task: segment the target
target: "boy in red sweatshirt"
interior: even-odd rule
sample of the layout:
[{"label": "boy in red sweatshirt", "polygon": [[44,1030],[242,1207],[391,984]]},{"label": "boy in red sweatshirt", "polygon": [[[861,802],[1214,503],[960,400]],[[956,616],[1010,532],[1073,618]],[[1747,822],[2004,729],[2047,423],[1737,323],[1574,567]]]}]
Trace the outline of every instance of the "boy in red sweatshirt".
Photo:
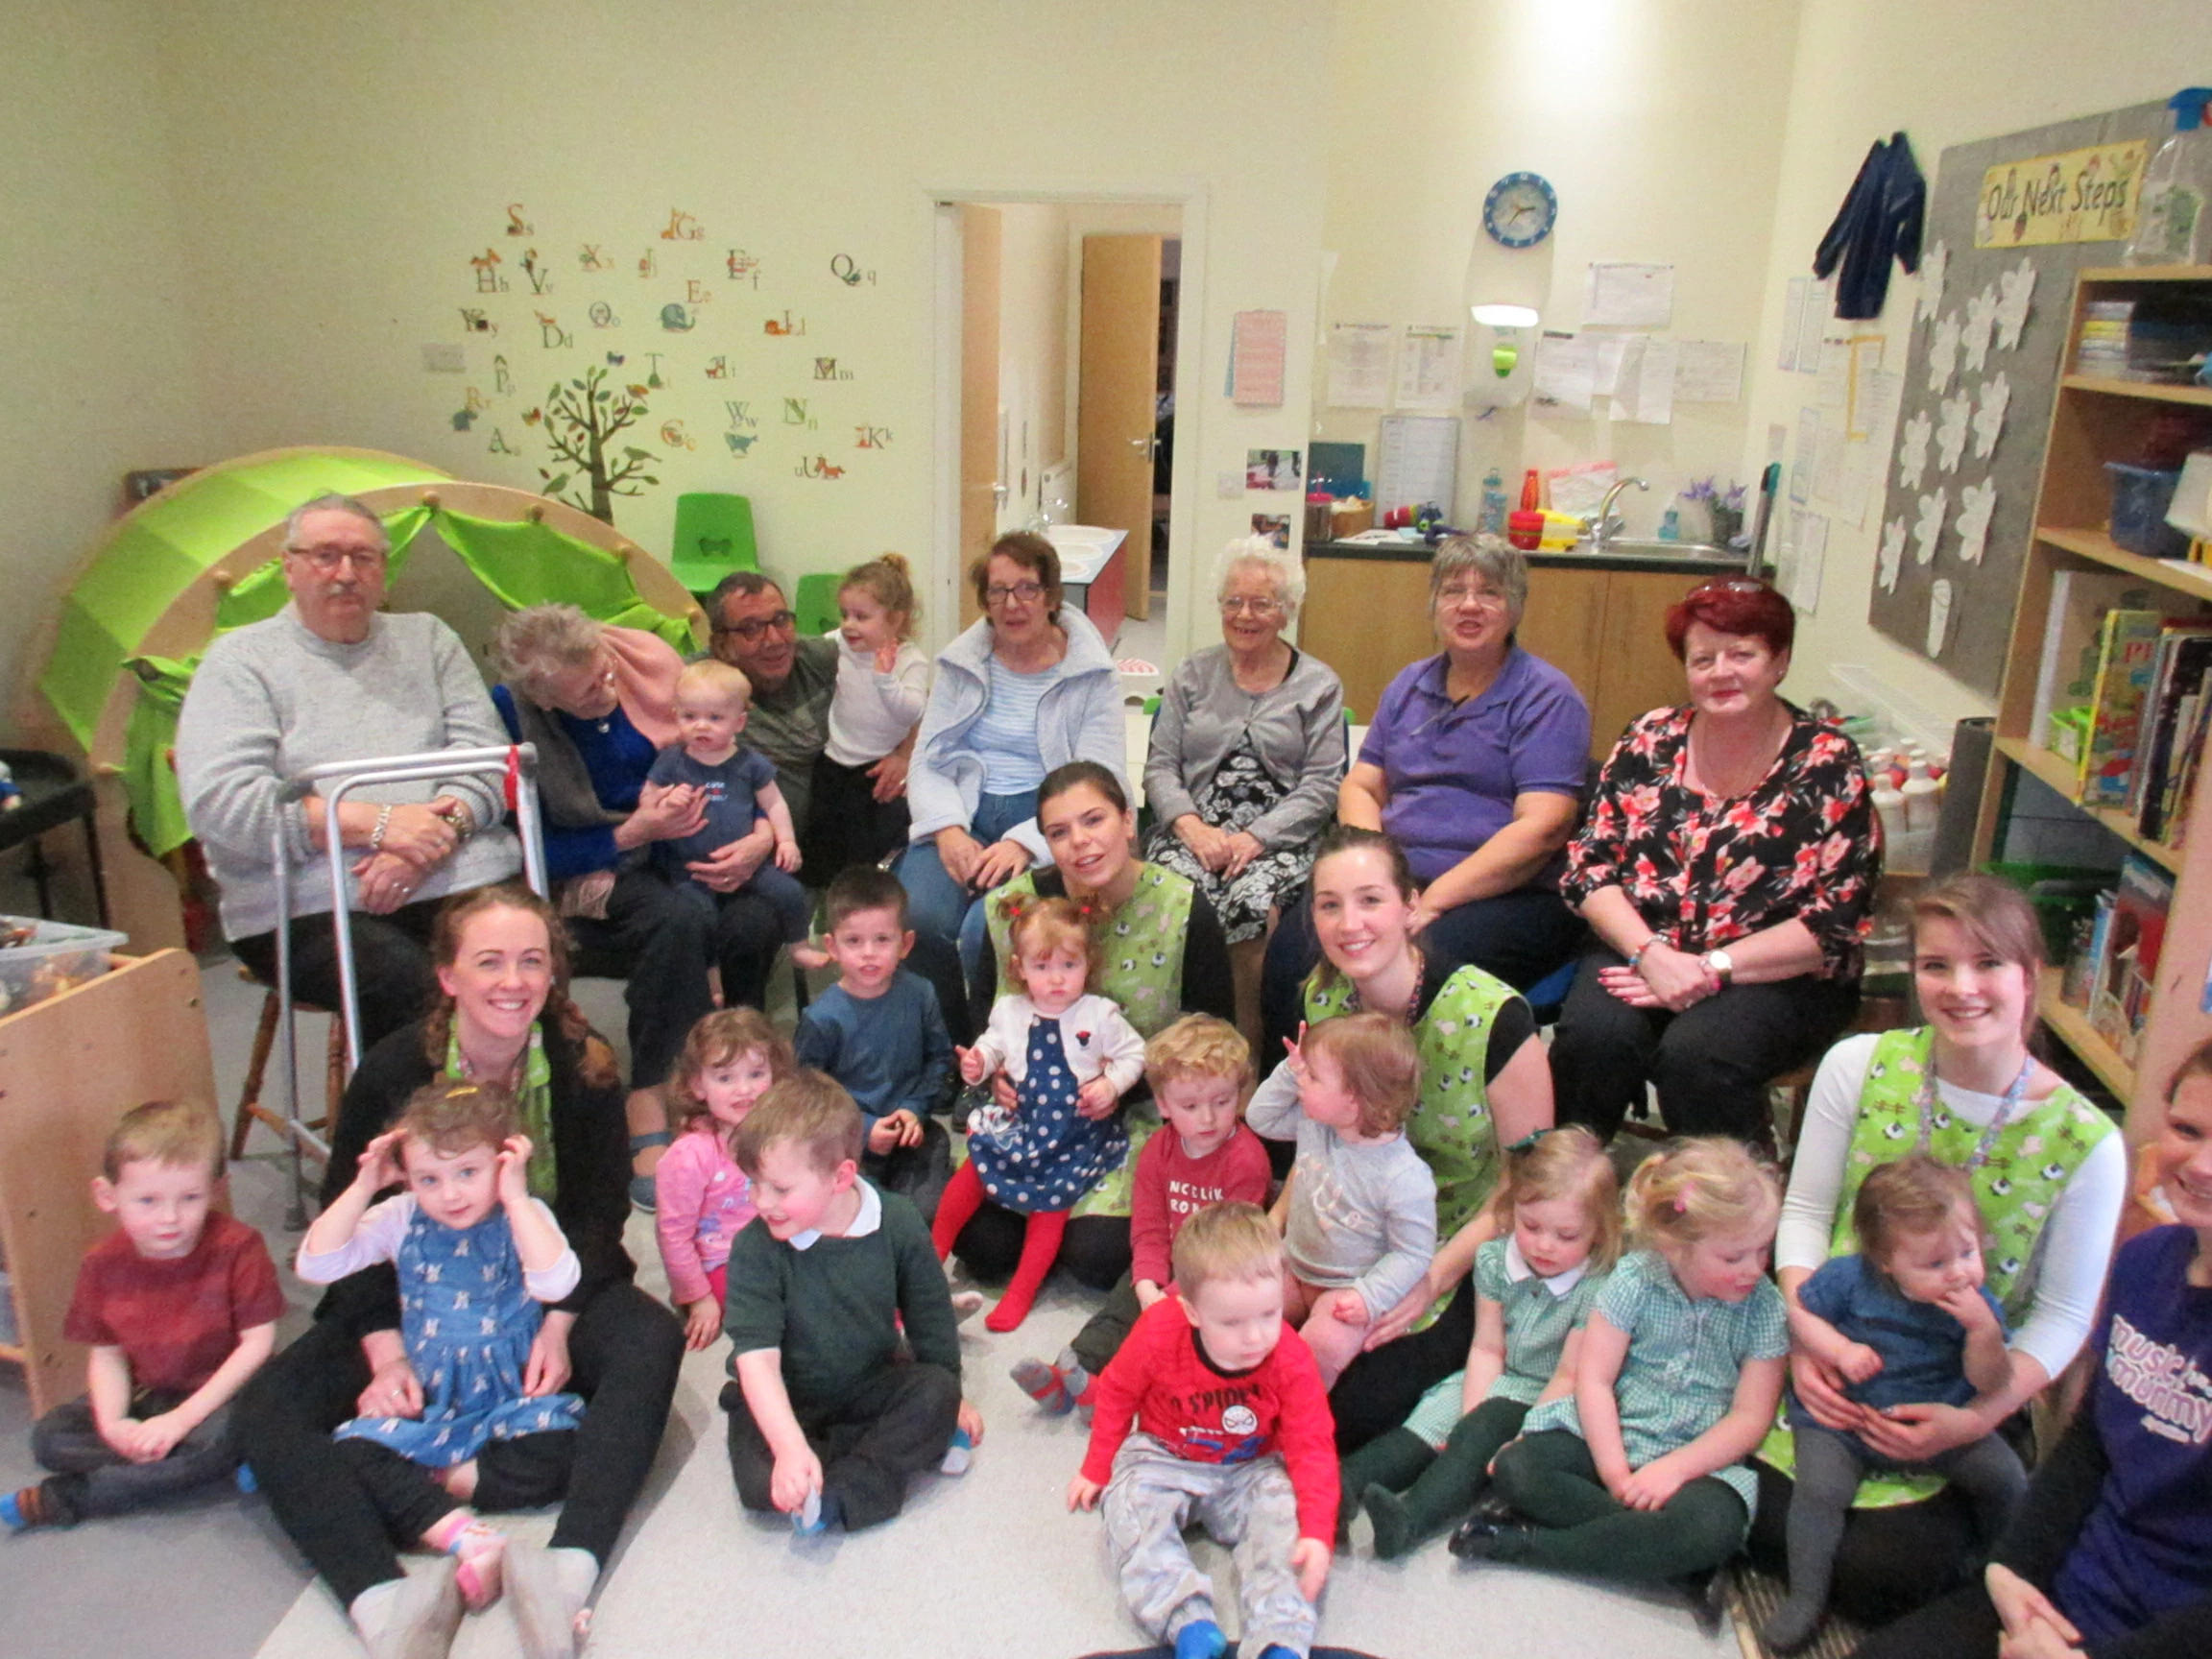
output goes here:
[{"label": "boy in red sweatshirt", "polygon": [[1173,1644],[1176,1659],[1219,1659],[1227,1641],[1214,1615],[1211,1581],[1196,1570],[1181,1532],[1193,1520],[1234,1553],[1242,1617],[1240,1650],[1267,1659],[1306,1659],[1314,1634],[1316,1599],[1328,1575],[1339,1492],[1331,1410],[1310,1350],[1284,1325],[1281,1239],[1257,1205],[1228,1202],[1194,1214],[1177,1236],[1171,1256],[1176,1292],[1147,1308],[1095,1387],[1096,1409],[1088,1455],[1069,1490],[1070,1508],[1103,1507],[1123,1597],[1148,1636]]},{"label": "boy in red sweatshirt", "polygon": [[1054,1363],[1027,1358],[1012,1368],[1012,1379],[1051,1414],[1065,1414],[1083,1398],[1125,1340],[1141,1313],[1167,1294],[1172,1278],[1170,1248],[1183,1223],[1204,1207],[1236,1200],[1265,1206],[1272,1176],[1266,1147],[1239,1118],[1255,1076],[1249,1046],[1235,1026],[1212,1015],[1184,1016],[1155,1035],[1145,1046],[1145,1076],[1166,1122],[1142,1145],[1134,1170],[1131,1204],[1132,1265]]}]

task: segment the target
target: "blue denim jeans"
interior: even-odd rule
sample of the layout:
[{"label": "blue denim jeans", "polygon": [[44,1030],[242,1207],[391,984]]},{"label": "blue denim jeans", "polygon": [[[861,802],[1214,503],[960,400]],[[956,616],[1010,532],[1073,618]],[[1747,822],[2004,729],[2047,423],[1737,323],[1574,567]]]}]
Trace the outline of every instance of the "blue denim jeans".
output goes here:
[{"label": "blue denim jeans", "polygon": [[[911,842],[896,868],[908,896],[909,922],[919,937],[913,967],[935,984],[943,1013],[956,1039],[964,1027],[978,1028],[989,1010],[974,1010],[972,1022],[966,1015],[964,978],[981,959],[987,941],[983,897],[953,878],[943,865],[933,841]],[[1035,817],[1037,804],[1035,789],[1012,795],[982,795],[968,831],[985,847],[1003,837],[1008,830]]]}]

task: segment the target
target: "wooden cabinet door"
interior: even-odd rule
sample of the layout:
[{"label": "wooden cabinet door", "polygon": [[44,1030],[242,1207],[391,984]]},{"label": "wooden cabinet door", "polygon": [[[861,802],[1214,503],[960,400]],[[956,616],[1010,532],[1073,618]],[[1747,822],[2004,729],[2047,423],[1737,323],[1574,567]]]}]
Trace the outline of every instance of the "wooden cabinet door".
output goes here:
[{"label": "wooden cabinet door", "polygon": [[1594,756],[1604,757],[1632,720],[1654,708],[1682,704],[1687,694],[1682,669],[1665,641],[1665,618],[1670,609],[1696,585],[1696,578],[1680,573],[1652,573],[1618,570],[1611,572],[1602,639],[1602,668],[1592,702]]},{"label": "wooden cabinet door", "polygon": [[[1548,567],[1530,569],[1527,597],[1515,636],[1520,646],[1564,672],[1595,709],[1604,671],[1604,629],[1610,570]],[[1601,757],[1609,749],[1611,737],[1599,738],[1594,718],[1593,754]]]},{"label": "wooden cabinet door", "polygon": [[1299,618],[1298,645],[1337,672],[1356,723],[1371,723],[1385,686],[1410,662],[1436,651],[1428,607],[1429,565],[1425,562],[1319,558],[1308,561],[1308,591]]}]

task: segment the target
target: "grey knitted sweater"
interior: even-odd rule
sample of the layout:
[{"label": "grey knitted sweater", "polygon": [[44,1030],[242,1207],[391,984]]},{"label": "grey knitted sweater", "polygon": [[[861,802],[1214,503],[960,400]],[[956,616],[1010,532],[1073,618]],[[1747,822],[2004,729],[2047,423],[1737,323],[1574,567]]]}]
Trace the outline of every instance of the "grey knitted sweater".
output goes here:
[{"label": "grey knitted sweater", "polygon": [[[179,781],[188,821],[221,887],[225,935],[235,940],[272,931],[277,922],[272,839],[281,810],[293,879],[293,914],[327,913],[332,906],[325,854],[312,847],[301,805],[277,805],[283,779],[324,763],[505,744],[508,738],[463,643],[442,620],[425,613],[378,614],[365,642],[334,644],[310,632],[289,605],[277,615],[221,637],[209,646],[192,681],[180,718],[176,747]],[[495,827],[469,839],[416,891],[418,902],[500,880],[519,869],[519,849],[511,831]],[[504,808],[496,780],[480,777],[364,788],[349,797],[379,804],[424,803],[445,794],[465,800],[479,825],[497,825]]]}]

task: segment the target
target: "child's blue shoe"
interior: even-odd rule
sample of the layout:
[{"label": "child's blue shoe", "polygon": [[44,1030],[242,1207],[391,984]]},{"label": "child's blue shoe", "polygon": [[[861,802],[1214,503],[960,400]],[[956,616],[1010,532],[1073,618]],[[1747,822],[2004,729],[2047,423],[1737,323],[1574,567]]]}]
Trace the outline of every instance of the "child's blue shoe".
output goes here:
[{"label": "child's blue shoe", "polygon": [[242,1463],[235,1469],[234,1479],[237,1489],[242,1495],[251,1495],[258,1491],[258,1482],[250,1465]]},{"label": "child's blue shoe", "polygon": [[810,1491],[801,1509],[791,1514],[791,1522],[794,1533],[802,1538],[817,1536],[841,1520],[841,1509],[837,1502],[818,1490]]},{"label": "child's blue shoe", "polygon": [[24,1530],[29,1524],[20,1504],[18,1493],[12,1491],[0,1496],[0,1526],[4,1526],[11,1531]]},{"label": "child's blue shoe", "polygon": [[1195,1620],[1182,1627],[1177,1636],[1174,1649],[1175,1659],[1219,1659],[1226,1649],[1226,1637],[1218,1624],[1210,1620]]},{"label": "child's blue shoe", "polygon": [[941,1465],[941,1473],[950,1476],[963,1476],[972,1465],[974,1455],[974,1442],[965,1429],[956,1429]]}]

